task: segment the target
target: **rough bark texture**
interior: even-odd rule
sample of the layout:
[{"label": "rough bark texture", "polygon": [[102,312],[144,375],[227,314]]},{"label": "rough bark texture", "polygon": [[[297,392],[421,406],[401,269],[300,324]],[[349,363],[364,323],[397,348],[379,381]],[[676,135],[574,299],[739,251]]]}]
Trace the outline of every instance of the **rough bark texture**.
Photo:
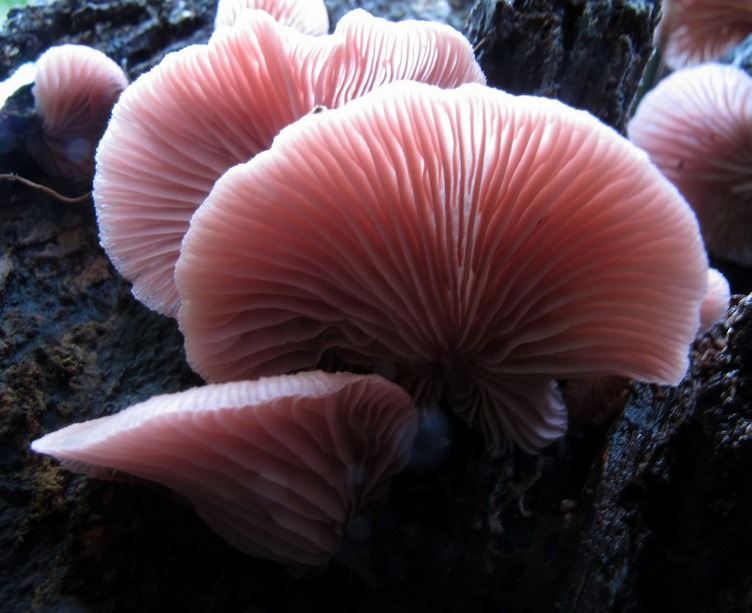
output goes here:
[{"label": "rough bark texture", "polygon": [[515,94],[528,93],[559,99],[574,107],[587,110],[623,133],[636,90],[653,47],[652,36],[660,14],[658,2],[650,0],[606,0],[597,2],[578,0],[480,0],[473,6],[467,35],[478,50],[478,58],[491,85]]},{"label": "rough bark texture", "polygon": [[752,604],[752,529],[749,520],[752,509],[752,482],[747,473],[752,457],[752,409],[749,384],[752,373],[752,303],[748,296],[731,309],[724,323],[696,341],[691,369],[684,383],[676,389],[635,385],[625,411],[610,432],[601,462],[590,475],[588,489],[592,489],[592,515],[581,535],[582,543],[568,576],[568,586],[558,600],[564,610],[587,610],[624,609],[627,602],[640,605],[634,610],[749,610]]},{"label": "rough bark texture", "polygon": [[[287,568],[240,554],[212,533],[187,505],[156,488],[88,479],[60,470],[55,462],[28,452],[30,440],[72,422],[108,414],[153,395],[198,384],[183,358],[182,341],[173,321],[150,312],[136,302],[99,247],[91,203],[65,205],[15,184],[0,182],[0,608],[9,611],[309,611],[318,609],[387,612],[424,611],[744,611],[752,608],[752,482],[748,472],[752,462],[752,298],[739,299],[723,323],[695,343],[688,379],[676,389],[634,384],[623,414],[605,425],[575,430],[536,457],[517,452],[505,458],[489,459],[478,436],[450,416],[427,424],[420,449],[435,462],[432,470],[407,472],[395,481],[388,501],[356,525],[345,551],[325,569]],[[568,3],[567,11],[540,12],[515,39],[515,54],[541,66],[536,86],[520,67],[515,91],[535,91],[540,84],[551,94],[591,102],[618,126],[622,122],[638,78],[630,72],[647,59],[637,41],[648,40],[654,17],[608,19],[593,32],[588,16],[615,2]],[[213,10],[207,1],[86,2],[75,0],[13,13],[2,37],[0,75],[52,44],[67,41],[94,43],[127,66],[132,76],[155,63],[168,50],[208,36]],[[23,161],[23,125],[31,119],[28,90],[0,115],[0,124],[16,138],[1,164]],[[425,6],[446,11],[446,3],[389,4],[389,10],[426,16]],[[586,77],[590,68],[621,62],[599,86]],[[494,71],[487,45],[480,51],[487,71]],[[46,183],[50,181],[26,162],[27,175]],[[56,182],[57,189],[72,194],[82,187]],[[597,42],[588,53],[574,41]],[[331,4],[333,16],[351,6]],[[475,25],[474,36],[488,39]],[[489,2],[475,9],[488,12]]]}]

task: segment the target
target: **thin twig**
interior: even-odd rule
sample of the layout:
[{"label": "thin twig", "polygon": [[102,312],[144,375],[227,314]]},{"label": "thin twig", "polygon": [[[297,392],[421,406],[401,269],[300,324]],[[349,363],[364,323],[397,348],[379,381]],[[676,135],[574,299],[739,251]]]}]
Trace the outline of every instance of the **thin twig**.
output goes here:
[{"label": "thin twig", "polygon": [[473,53],[477,56],[484,48],[488,43],[489,42],[488,38],[484,36],[481,40],[477,42],[473,48]]},{"label": "thin twig", "polygon": [[88,192],[82,196],[74,197],[65,196],[47,186],[39,184],[18,175],[12,174],[0,174],[0,180],[10,180],[18,182],[31,188],[42,192],[64,203],[78,203],[83,202],[90,198],[92,192]]}]

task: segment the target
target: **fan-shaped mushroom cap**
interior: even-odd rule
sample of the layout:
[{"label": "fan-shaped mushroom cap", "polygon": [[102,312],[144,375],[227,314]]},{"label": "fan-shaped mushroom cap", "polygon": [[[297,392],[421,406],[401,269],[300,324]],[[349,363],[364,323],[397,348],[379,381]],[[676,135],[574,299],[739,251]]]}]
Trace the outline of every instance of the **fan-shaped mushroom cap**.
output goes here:
[{"label": "fan-shaped mushroom cap", "polygon": [[665,62],[672,69],[684,68],[689,66],[721,59],[726,52],[746,38],[752,31],[752,4],[747,0],[663,0],[663,16],[655,34]]},{"label": "fan-shaped mushroom cap", "polygon": [[215,29],[224,25],[234,25],[241,13],[248,9],[256,9],[265,11],[281,24],[291,27],[303,33],[313,35],[325,35],[329,29],[329,21],[327,9],[322,0],[219,0],[215,20]]},{"label": "fan-shaped mushroom cap", "polygon": [[517,97],[474,84],[447,91],[417,83],[402,83],[384,87],[339,109],[309,116],[280,133],[270,150],[226,172],[195,215],[184,241],[176,273],[182,304],[178,317],[191,365],[208,380],[230,380],[315,367],[327,353],[365,367],[394,364],[396,380],[418,397],[422,390],[445,388],[463,416],[481,427],[492,450],[503,448],[504,433],[526,449],[536,449],[562,434],[567,422],[554,380],[609,373],[667,383],[678,383],[686,370],[688,347],[698,329],[700,304],[706,289],[707,263],[694,215],[673,187],[636,147],[588,114],[544,98]]},{"label": "fan-shaped mushroom cap", "polygon": [[78,180],[91,180],[94,173],[94,152],[108,122],[113,106],[128,83],[127,76],[117,64],[100,51],[86,46],[68,44],[49,48],[36,62],[35,86],[31,89],[35,100],[35,110],[41,121],[40,131],[29,138],[28,148],[41,167],[50,174],[69,177]]},{"label": "fan-shaped mushroom cap", "polygon": [[673,73],[644,97],[628,127],[629,137],[635,144],[644,149],[666,177],[675,184],[697,214],[707,249],[716,255],[747,265],[752,264],[752,78],[739,68],[717,64],[708,64]]},{"label": "fan-shaped mushroom cap", "polygon": [[153,309],[172,315],[178,305],[173,276],[182,238],[191,216],[224,171],[269,147],[277,132],[319,105],[335,107],[387,82],[403,79],[421,80],[446,87],[485,80],[466,39],[447,25],[413,21],[392,24],[359,10],[345,15],[332,36],[310,37],[278,24],[266,12],[245,10],[236,26],[217,29],[208,45],[193,46],[171,55],[126,90],[98,150],[94,195],[102,244],[121,273],[133,283],[133,294]]},{"label": "fan-shaped mushroom cap", "polygon": [[153,398],[111,416],[75,424],[32,442],[32,450],[59,458],[70,469],[98,476],[109,476],[114,470],[160,483],[187,497],[212,528],[236,548],[261,557],[312,564],[325,563],[337,549],[346,524],[365,505],[386,493],[390,478],[405,467],[417,426],[417,413],[408,396],[401,389],[377,375],[311,373],[208,386]]},{"label": "fan-shaped mushroom cap", "polygon": [[731,293],[729,283],[725,276],[718,270],[711,268],[708,271],[708,286],[706,295],[701,304],[701,319],[699,331],[701,333],[708,330],[722,319],[726,313],[729,306]]}]

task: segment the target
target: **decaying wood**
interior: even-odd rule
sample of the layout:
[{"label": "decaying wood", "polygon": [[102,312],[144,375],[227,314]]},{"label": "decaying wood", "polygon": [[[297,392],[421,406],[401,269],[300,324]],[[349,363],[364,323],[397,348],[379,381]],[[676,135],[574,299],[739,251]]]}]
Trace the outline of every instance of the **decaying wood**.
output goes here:
[{"label": "decaying wood", "polygon": [[643,72],[653,50],[653,33],[660,14],[658,2],[648,0],[618,0],[596,1],[568,0],[479,0],[473,8],[468,29],[468,37],[478,50],[478,59],[491,85],[516,94],[533,94],[559,99],[574,107],[587,110],[605,122],[623,132]]}]

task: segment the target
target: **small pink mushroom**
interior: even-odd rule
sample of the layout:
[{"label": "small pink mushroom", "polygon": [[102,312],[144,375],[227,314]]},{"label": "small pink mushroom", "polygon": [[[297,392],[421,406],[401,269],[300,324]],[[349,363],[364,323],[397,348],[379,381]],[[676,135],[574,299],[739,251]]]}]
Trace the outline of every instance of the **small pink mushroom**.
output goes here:
[{"label": "small pink mushroom", "polygon": [[244,10],[253,9],[263,10],[268,13],[281,24],[295,29],[305,34],[314,35],[325,35],[329,29],[329,21],[327,9],[322,0],[218,0],[215,28],[226,25],[234,25],[238,17]]},{"label": "small pink mushroom", "polygon": [[332,36],[310,37],[283,26],[261,11],[245,11],[235,26],[217,29],[208,45],[195,45],[167,57],[160,65],[131,84],[114,110],[113,118],[97,152],[97,172],[94,184],[94,197],[103,247],[121,273],[133,283],[133,294],[150,308],[173,315],[179,303],[173,277],[182,239],[192,215],[224,171],[268,148],[278,131],[321,105],[332,109],[383,84],[404,79],[416,79],[450,88],[462,83],[485,81],[467,40],[447,25],[413,21],[390,23],[359,10],[344,16]]},{"label": "small pink mushroom", "polygon": [[666,177],[678,188],[697,214],[707,249],[715,255],[746,265],[752,264],[752,77],[736,67],[717,64],[707,64],[674,73],[662,81],[644,97],[628,127],[629,138],[638,146],[646,150],[652,160]]},{"label": "small pink mushroom", "polygon": [[710,268],[708,271],[708,286],[706,294],[701,304],[701,319],[699,331],[700,333],[708,331],[711,327],[722,320],[729,307],[731,293],[729,283],[723,274],[716,269]]},{"label": "small pink mushroom", "polygon": [[178,318],[191,366],[210,381],[232,380],[311,368],[330,356],[368,369],[390,364],[397,380],[422,404],[443,391],[460,414],[484,432],[489,449],[499,453],[508,438],[528,450],[538,449],[563,434],[567,418],[554,380],[612,374],[675,385],[688,365],[688,348],[698,328],[700,302],[705,294],[708,267],[695,216],[671,184],[663,178],[644,153],[590,115],[544,98],[516,97],[475,84],[448,91],[418,83],[400,83],[381,88],[340,108],[310,116],[283,130],[269,150],[225,173],[196,213],[184,241],[176,273],[182,303]]},{"label": "small pink mushroom", "polygon": [[35,100],[35,109],[41,125],[39,130],[28,138],[27,146],[39,165],[48,173],[83,181],[90,181],[94,173],[94,152],[108,122],[113,106],[128,83],[128,78],[119,66],[100,51],[86,46],[69,44],[49,48],[36,62],[35,86],[31,89]]},{"label": "small pink mushroom", "polygon": [[66,467],[95,476],[113,476],[113,470],[163,484],[189,499],[203,519],[231,545],[250,554],[274,560],[318,565],[326,562],[338,548],[345,526],[363,507],[386,493],[390,479],[406,465],[417,427],[417,412],[404,391],[377,375],[310,373],[203,387],[153,398],[111,416],[75,424],[32,442],[32,450],[59,458]]},{"label": "small pink mushroom", "polygon": [[656,33],[656,37],[666,65],[673,69],[678,69],[702,63],[720,60],[724,54],[752,33],[752,4],[747,0],[664,0],[662,9],[663,14]]}]

